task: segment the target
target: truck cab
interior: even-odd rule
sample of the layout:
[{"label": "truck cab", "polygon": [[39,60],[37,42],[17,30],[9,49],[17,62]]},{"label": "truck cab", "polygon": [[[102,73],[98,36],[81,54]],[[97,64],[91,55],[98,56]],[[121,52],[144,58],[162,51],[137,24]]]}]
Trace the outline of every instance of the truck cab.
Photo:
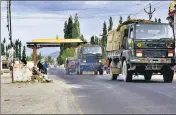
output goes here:
[{"label": "truck cab", "polygon": [[65,65],[66,73],[66,74],[70,75],[68,74],[72,73],[76,72],[76,61],[75,57],[68,57],[67,56]]},{"label": "truck cab", "polygon": [[120,70],[120,72],[116,72],[116,73],[112,71],[111,72],[112,79],[117,79],[117,76],[121,73],[124,79],[124,81],[128,82],[132,81],[132,77],[134,74],[137,75],[144,75],[145,80],[151,80],[151,78],[153,74],[157,74],[159,73],[163,75],[163,78],[165,82],[172,82],[174,74],[173,67],[175,64],[175,57],[174,59],[175,51],[175,39],[172,28],[171,28],[169,24],[165,23],[157,23],[143,22],[145,21],[139,22],[138,23],[137,21],[126,24],[124,29],[122,41],[120,42],[119,43],[119,55],[116,57],[112,56],[111,60],[111,67],[115,68]]},{"label": "truck cab", "polygon": [[87,46],[82,46],[78,48],[77,55],[77,74],[83,74],[83,71],[93,71],[95,75],[99,73],[101,76],[103,73],[103,62],[104,48],[100,46],[96,45],[85,45]]}]

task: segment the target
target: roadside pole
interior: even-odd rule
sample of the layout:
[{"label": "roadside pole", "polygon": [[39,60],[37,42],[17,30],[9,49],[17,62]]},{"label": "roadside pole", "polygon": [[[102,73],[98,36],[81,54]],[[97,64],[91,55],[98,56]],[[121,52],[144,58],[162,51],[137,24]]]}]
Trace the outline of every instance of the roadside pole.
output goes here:
[{"label": "roadside pole", "polygon": [[9,60],[8,58],[9,61],[11,74],[12,80],[12,84],[14,81],[13,69],[14,65],[14,57],[15,51],[13,47],[13,45],[11,45],[11,47],[9,51]]}]

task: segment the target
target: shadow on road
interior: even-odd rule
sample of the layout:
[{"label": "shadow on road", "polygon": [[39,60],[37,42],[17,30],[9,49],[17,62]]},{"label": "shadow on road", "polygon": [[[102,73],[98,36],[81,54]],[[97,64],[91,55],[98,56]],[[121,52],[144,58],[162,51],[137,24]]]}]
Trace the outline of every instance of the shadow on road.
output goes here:
[{"label": "shadow on road", "polygon": [[130,83],[165,83],[163,81],[159,81],[153,80],[149,81],[141,80],[134,80]]},{"label": "shadow on road", "polygon": [[[159,81],[153,80],[149,81],[141,80],[134,80],[131,82],[126,82],[129,83],[165,83],[163,81]],[[108,80],[106,81],[115,82],[122,82],[127,83],[123,81],[125,80],[120,79],[118,80]]]}]

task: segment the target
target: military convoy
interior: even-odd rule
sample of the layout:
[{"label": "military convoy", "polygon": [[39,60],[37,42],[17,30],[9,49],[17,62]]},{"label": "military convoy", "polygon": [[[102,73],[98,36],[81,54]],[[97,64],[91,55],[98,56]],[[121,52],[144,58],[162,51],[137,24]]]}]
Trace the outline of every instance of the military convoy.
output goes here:
[{"label": "military convoy", "polygon": [[107,53],[107,59],[108,65],[110,68],[110,72],[111,78],[112,80],[116,80],[120,73],[122,75],[125,82],[131,82],[133,77],[133,75],[144,75],[145,80],[151,80],[153,74],[159,74],[163,75],[164,82],[172,82],[174,74],[173,67],[175,63],[174,54],[175,56],[175,37],[173,34],[173,30],[169,24],[165,23],[158,23],[148,20],[136,19],[132,19],[134,20],[128,20],[118,26],[118,28],[110,31],[107,35],[107,45],[106,49]]},{"label": "military convoy", "polygon": [[103,75],[103,68],[104,64],[103,62],[104,52],[104,48],[98,45],[94,45],[86,44],[88,45],[83,44],[85,45],[80,45],[79,47],[75,49],[76,53],[75,51],[75,56],[73,57],[68,57],[66,60],[66,74],[74,73],[75,71],[78,75],[82,75],[84,71],[93,71],[96,76],[99,72],[100,75]]}]

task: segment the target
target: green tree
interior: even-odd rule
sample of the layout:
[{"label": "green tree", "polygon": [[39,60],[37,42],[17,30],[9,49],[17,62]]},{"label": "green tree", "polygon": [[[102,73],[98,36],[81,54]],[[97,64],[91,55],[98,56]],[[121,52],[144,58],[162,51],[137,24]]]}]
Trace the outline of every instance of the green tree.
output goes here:
[{"label": "green tree", "polygon": [[155,22],[157,22],[157,18],[155,18]]},{"label": "green tree", "polygon": [[75,52],[74,48],[66,48],[61,55],[57,57],[57,61],[59,65],[60,64],[61,65],[65,63],[66,59],[66,57],[71,57],[75,56]]},{"label": "green tree", "polygon": [[32,61],[34,59],[30,56],[27,56],[26,59],[28,61]]},{"label": "green tree", "polygon": [[[67,29],[66,34],[67,32],[66,36],[67,34],[67,38],[65,39],[69,39],[72,38],[72,34],[73,22],[72,16],[70,16],[68,20]],[[63,50],[67,48],[68,47],[70,47],[70,44],[64,44],[63,47],[64,47]],[[61,53],[63,52],[62,50]]]},{"label": "green tree", "polygon": [[104,47],[106,47],[107,39],[107,29],[106,22],[104,22],[103,25],[103,30],[102,39],[101,40],[103,41],[101,42]]},{"label": "green tree", "polygon": [[[67,39],[68,37],[68,30],[67,25],[68,27],[67,21],[65,21],[64,26],[64,31],[63,29],[64,33],[64,39]],[[60,49],[60,53],[61,55],[66,46],[65,44],[61,44]]]},{"label": "green tree", "polygon": [[73,23],[73,19],[71,15],[68,20],[67,31],[68,38],[72,38],[72,33]]},{"label": "green tree", "polygon": [[18,56],[19,50],[19,41],[17,39],[15,42],[15,58],[20,59],[18,58],[19,54]]},{"label": "green tree", "polygon": [[120,16],[119,24],[122,24],[123,20],[122,21],[122,16]]},{"label": "green tree", "polygon": [[101,42],[103,40],[99,39],[98,40],[98,45],[102,45]]},{"label": "green tree", "polygon": [[21,48],[22,44],[20,40],[19,42],[19,48],[18,57],[20,61],[21,59]]},{"label": "green tree", "polygon": [[[22,55],[22,59],[26,59],[26,48],[27,47],[23,46]],[[33,58],[32,57],[32,59],[33,59]]]},{"label": "green tree", "polygon": [[95,41],[94,36],[92,36],[90,42],[90,44],[95,44]]},{"label": "green tree", "polygon": [[63,29],[64,33],[64,37],[65,39],[68,38],[67,25],[68,27],[67,21],[65,21],[64,26],[64,31]]},{"label": "green tree", "polygon": [[72,38],[80,38],[80,27],[78,26],[80,26],[77,13],[75,15],[72,31]]},{"label": "green tree", "polygon": [[83,33],[80,38],[83,42],[87,42],[88,41],[84,38]]},{"label": "green tree", "polygon": [[98,45],[98,40],[99,40],[97,36],[96,35],[94,39],[95,43],[96,44]]},{"label": "green tree", "polygon": [[[28,61],[33,61],[33,52],[30,54],[30,56],[23,57]],[[41,60],[40,61],[44,59],[44,58],[41,54],[40,52],[38,55],[37,53],[37,60]],[[24,50],[23,49],[23,51],[24,51]]]},{"label": "green tree", "polygon": [[5,55],[4,49],[5,51],[4,43],[1,43],[1,55]]},{"label": "green tree", "polygon": [[10,48],[10,44],[7,44],[5,48],[6,51],[5,54],[7,57],[9,56],[8,51]]},{"label": "green tree", "polygon": [[46,61],[48,62],[46,63],[51,63],[52,61],[52,60],[51,56],[47,56]]},{"label": "green tree", "polygon": [[41,54],[40,52],[37,56],[37,60],[41,60],[40,61],[44,58]]},{"label": "green tree", "polygon": [[158,22],[159,23],[161,23],[161,19],[159,17]]},{"label": "green tree", "polygon": [[109,22],[109,24],[108,31],[112,30],[113,24],[112,17],[110,17]]},{"label": "green tree", "polygon": [[5,55],[7,56],[6,53],[7,52],[6,45],[6,38],[4,36],[3,42],[4,52],[3,50],[4,54]]},{"label": "green tree", "polygon": [[83,33],[80,37],[81,40],[84,41],[84,38]]},{"label": "green tree", "polygon": [[127,18],[127,20],[130,20],[131,19],[130,14]]},{"label": "green tree", "polygon": [[3,42],[5,45],[6,41],[6,38],[4,37]]},{"label": "green tree", "polygon": [[6,45],[5,50],[5,54],[8,58],[8,46]]}]

